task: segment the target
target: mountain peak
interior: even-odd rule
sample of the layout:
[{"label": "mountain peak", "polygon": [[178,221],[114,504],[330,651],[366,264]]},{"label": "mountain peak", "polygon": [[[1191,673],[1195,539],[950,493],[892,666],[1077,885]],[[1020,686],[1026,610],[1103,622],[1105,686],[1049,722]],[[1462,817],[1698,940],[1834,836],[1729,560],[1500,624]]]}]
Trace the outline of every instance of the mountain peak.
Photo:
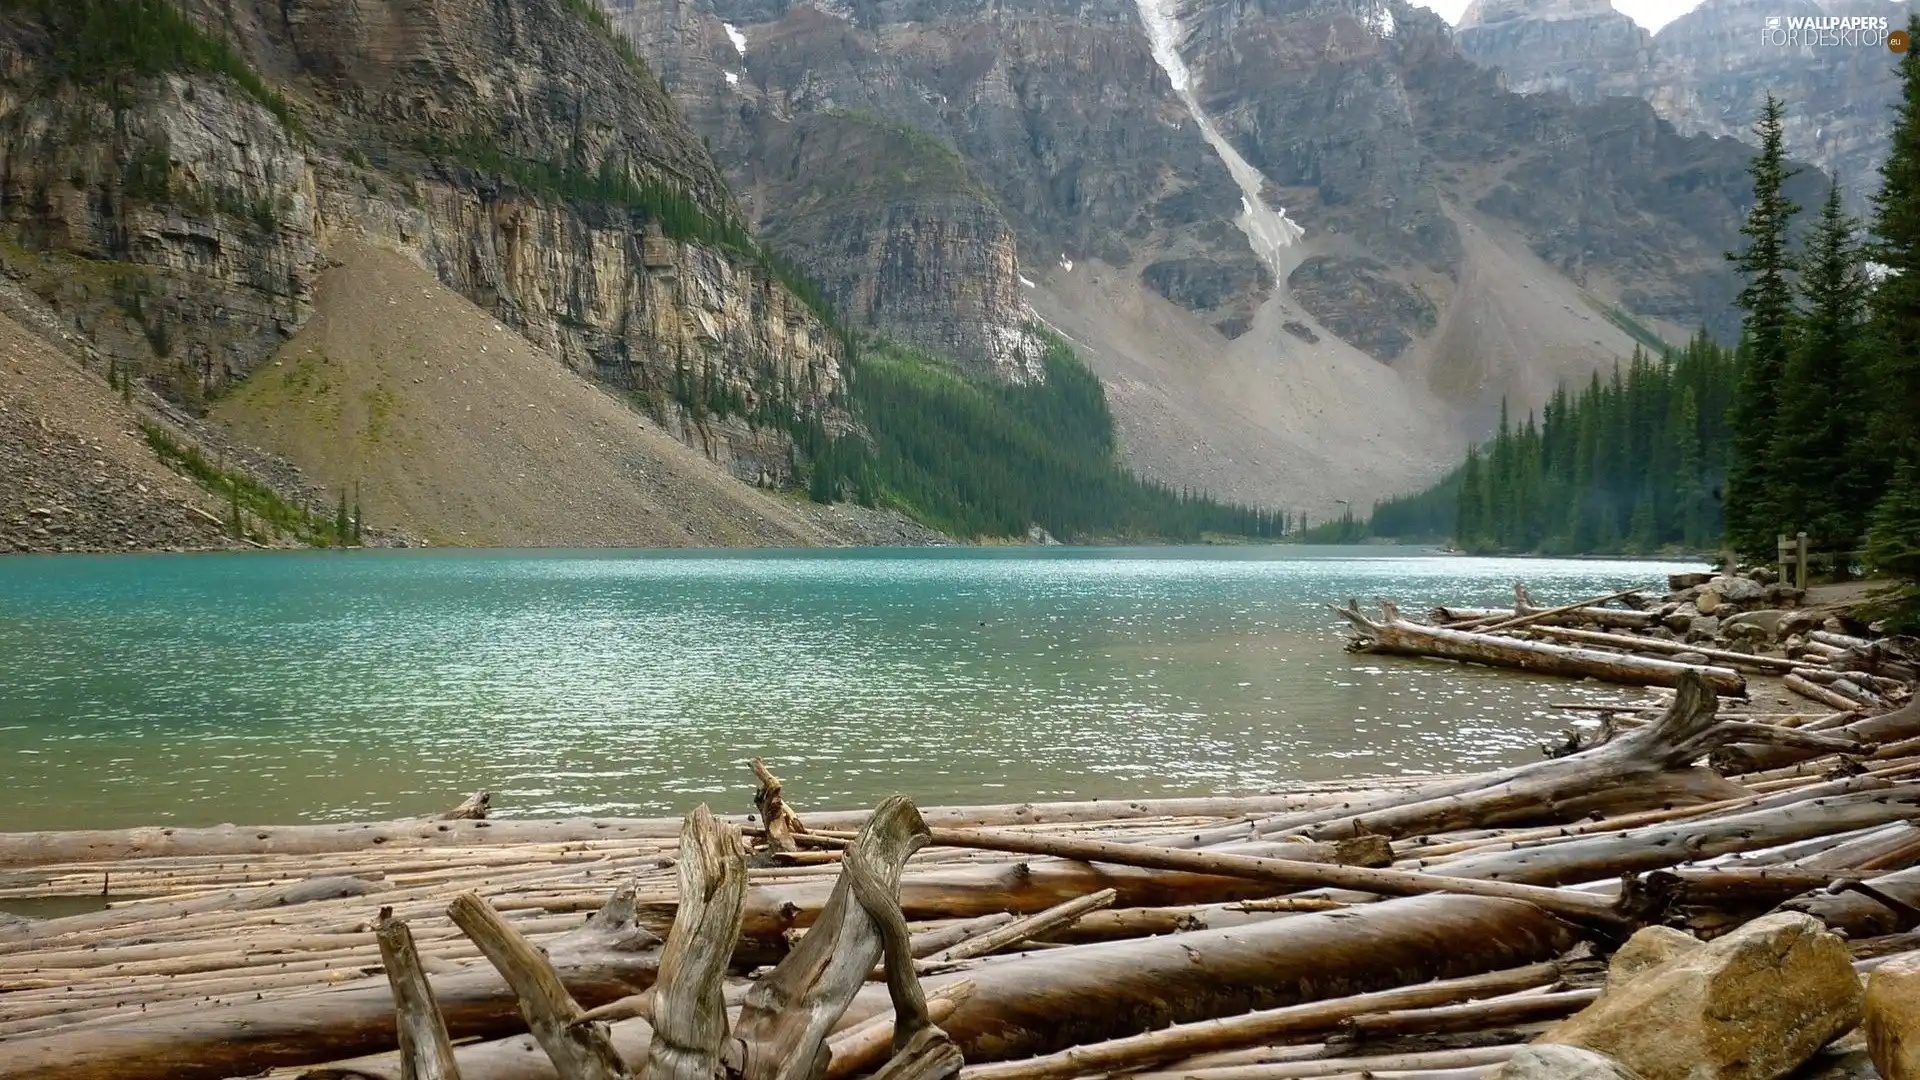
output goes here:
[{"label": "mountain peak", "polygon": [[1455,28],[1463,30],[1524,18],[1550,21],[1591,18],[1620,14],[1609,0],[1471,0]]}]

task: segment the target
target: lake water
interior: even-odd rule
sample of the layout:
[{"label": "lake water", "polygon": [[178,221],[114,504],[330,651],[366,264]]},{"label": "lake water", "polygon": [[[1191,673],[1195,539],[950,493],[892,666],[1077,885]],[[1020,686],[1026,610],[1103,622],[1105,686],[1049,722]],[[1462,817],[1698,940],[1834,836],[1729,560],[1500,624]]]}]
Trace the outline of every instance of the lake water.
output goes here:
[{"label": "lake water", "polygon": [[1531,759],[1570,722],[1550,702],[1632,696],[1630,690],[1445,665],[1350,655],[1328,601],[1386,596],[1417,612],[1436,602],[1502,604],[1519,578],[1545,603],[1661,581],[1669,563],[1428,558],[1385,549],[945,549],[761,552],[389,552],[0,558],[0,830],[385,818],[437,811],[484,786],[503,816],[674,814],[704,800],[732,812],[749,809],[751,755],[768,758],[800,808],[849,808],[904,790],[924,804],[1243,792],[1294,779],[1468,769]]}]

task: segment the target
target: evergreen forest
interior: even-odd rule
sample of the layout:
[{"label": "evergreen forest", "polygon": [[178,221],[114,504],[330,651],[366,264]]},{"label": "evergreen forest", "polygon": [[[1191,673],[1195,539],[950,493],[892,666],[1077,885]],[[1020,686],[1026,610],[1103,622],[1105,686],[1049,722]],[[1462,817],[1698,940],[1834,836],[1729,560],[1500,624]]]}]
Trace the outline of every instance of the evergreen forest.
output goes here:
[{"label": "evergreen forest", "polygon": [[1540,413],[1515,420],[1503,409],[1495,435],[1430,490],[1375,505],[1369,518],[1328,523],[1307,535],[1314,539],[1452,540],[1465,551],[1563,553],[1725,551],[1759,563],[1773,560],[1777,535],[1804,532],[1835,574],[1863,572],[1920,582],[1920,54],[1905,53],[1898,60],[1903,89],[1869,222],[1848,216],[1836,187],[1816,209],[1797,206],[1784,191],[1795,171],[1783,151],[1786,104],[1769,97],[1755,129],[1760,148],[1748,167],[1754,192],[1732,260],[1745,282],[1736,302],[1743,312],[1741,339],[1731,350],[1702,336],[1656,357],[1640,352],[1605,377],[1555,394]]}]

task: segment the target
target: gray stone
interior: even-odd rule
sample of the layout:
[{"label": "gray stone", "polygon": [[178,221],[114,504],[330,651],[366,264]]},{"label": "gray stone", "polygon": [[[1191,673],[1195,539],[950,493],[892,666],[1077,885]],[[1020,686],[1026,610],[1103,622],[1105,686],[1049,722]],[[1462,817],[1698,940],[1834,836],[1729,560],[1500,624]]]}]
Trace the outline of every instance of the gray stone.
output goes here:
[{"label": "gray stone", "polygon": [[1764,916],[1698,948],[1686,949],[1611,989],[1585,1010],[1542,1034],[1540,1042],[1577,1046],[1612,1057],[1650,1080],[1777,1080],[1790,1074],[1824,1045],[1861,1022],[1863,993],[1845,943],[1812,917],[1797,912]]},{"label": "gray stone", "polygon": [[1773,641],[1780,637],[1780,626],[1789,613],[1780,609],[1764,609],[1738,613],[1723,620],[1723,631],[1731,635],[1738,629],[1749,627],[1757,628],[1760,632],[1762,640]]},{"label": "gray stone", "polygon": [[1503,1065],[1496,1075],[1499,1080],[1641,1080],[1640,1076],[1621,1063],[1603,1054],[1582,1048],[1560,1044],[1541,1043],[1525,1046]]},{"label": "gray stone", "polygon": [[1710,572],[1687,572],[1668,575],[1668,586],[1670,591],[1677,592],[1705,585],[1711,581],[1715,575]]},{"label": "gray stone", "polygon": [[1715,578],[1710,584],[1710,588],[1717,593],[1724,602],[1739,603],[1751,603],[1763,599],[1766,590],[1762,584],[1744,576],[1733,575]]},{"label": "gray stone", "polygon": [[1655,925],[1643,928],[1632,935],[1609,960],[1606,983],[1607,990],[1612,991],[1643,972],[1702,946],[1702,942],[1689,933],[1673,928]]},{"label": "gray stone", "polygon": [[1710,614],[1705,614],[1691,620],[1687,632],[1687,638],[1690,642],[1695,641],[1712,640],[1719,632],[1721,623],[1719,619]]},{"label": "gray stone", "polygon": [[1662,624],[1667,628],[1677,633],[1683,633],[1689,629],[1694,619],[1700,616],[1701,612],[1691,604],[1682,604],[1671,613],[1663,617]]}]

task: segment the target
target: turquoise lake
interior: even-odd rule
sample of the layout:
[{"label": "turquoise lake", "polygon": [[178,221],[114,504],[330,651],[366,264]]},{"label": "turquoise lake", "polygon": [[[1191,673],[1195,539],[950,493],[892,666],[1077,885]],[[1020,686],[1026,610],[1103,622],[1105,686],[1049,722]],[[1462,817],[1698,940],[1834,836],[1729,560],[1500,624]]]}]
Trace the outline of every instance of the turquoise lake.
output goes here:
[{"label": "turquoise lake", "polygon": [[1388,596],[1414,612],[1438,603],[1505,605],[1518,578],[1544,603],[1659,582],[1677,563],[1442,558],[1380,548],[937,549],[744,552],[385,552],[0,558],[0,830],[385,818],[438,811],[485,787],[502,816],[675,814],[703,800],[730,811],[749,810],[749,756],[768,758],[799,808],[853,808],[898,791],[932,804],[1256,791],[1284,780],[1468,769],[1535,758],[1572,720],[1552,702],[1640,699],[1631,689],[1344,653],[1345,632],[1324,603]]}]

